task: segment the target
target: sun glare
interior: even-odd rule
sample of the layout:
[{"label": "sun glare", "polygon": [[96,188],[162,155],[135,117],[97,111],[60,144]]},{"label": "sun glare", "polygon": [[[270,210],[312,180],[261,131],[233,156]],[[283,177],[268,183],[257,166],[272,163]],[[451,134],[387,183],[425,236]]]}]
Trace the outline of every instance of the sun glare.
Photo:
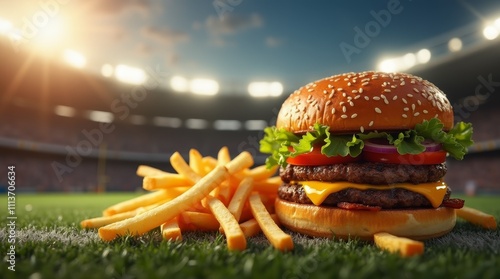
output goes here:
[{"label": "sun glare", "polygon": [[65,49],[63,56],[65,61],[72,66],[76,67],[77,68],[81,68],[85,67],[87,61],[84,55],[74,50],[68,49],[66,51]]}]

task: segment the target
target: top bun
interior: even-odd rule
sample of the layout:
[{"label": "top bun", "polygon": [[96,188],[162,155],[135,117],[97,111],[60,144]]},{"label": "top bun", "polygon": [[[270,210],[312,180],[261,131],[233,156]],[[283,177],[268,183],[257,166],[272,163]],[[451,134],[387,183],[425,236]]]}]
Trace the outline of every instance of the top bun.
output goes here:
[{"label": "top bun", "polygon": [[413,129],[415,125],[435,117],[439,119],[444,125],[443,130],[450,130],[453,126],[453,109],[445,94],[433,84],[419,77],[404,73],[363,72],[359,73],[347,73],[324,78],[306,85],[293,92],[284,102],[278,115],[276,126],[294,133],[304,133],[311,130],[315,123],[329,126],[332,133],[347,133],[371,131],[404,130]]}]

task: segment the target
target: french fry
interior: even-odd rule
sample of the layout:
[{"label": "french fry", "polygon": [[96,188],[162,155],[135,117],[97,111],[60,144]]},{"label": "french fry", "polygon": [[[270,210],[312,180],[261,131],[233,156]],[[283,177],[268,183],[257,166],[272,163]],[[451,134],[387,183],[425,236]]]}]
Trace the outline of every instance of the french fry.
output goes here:
[{"label": "french fry", "polygon": [[119,203],[109,207],[103,211],[103,216],[110,216],[115,214],[129,211],[137,209],[137,208],[146,206],[165,200],[169,199],[170,195],[167,191],[163,190],[159,190],[154,192],[145,194]]},{"label": "french fry", "polygon": [[170,162],[173,168],[181,175],[188,179],[194,183],[195,183],[200,180],[202,176],[196,173],[186,162],[182,157],[179,152],[174,152],[170,158]]},{"label": "french fry", "polygon": [[255,181],[254,186],[254,191],[257,191],[261,193],[272,194],[278,193],[277,192],[279,187],[282,183],[281,177],[277,176],[276,177],[272,177],[264,180],[259,181]]},{"label": "french fry", "polygon": [[162,175],[166,173],[166,172],[163,171],[149,166],[144,165],[140,165],[137,169],[136,174],[141,177],[150,176]]},{"label": "french fry", "polygon": [[189,165],[192,170],[196,173],[201,176],[203,176],[206,174],[203,165],[202,160],[202,156],[198,150],[194,149],[190,149],[189,154]]},{"label": "french fry", "polygon": [[249,152],[245,151],[243,151],[237,156],[232,160],[226,164],[224,165],[227,169],[229,174],[233,175],[240,171],[244,170],[243,169],[251,167],[254,163],[253,157],[252,156]]},{"label": "french fry", "polygon": [[218,229],[220,225],[216,218],[215,218],[213,214],[193,211],[185,211],[180,214],[180,225],[185,226],[181,229],[191,230],[214,231]]},{"label": "french fry", "polygon": [[136,215],[136,210],[131,210],[133,211],[130,211],[119,213],[109,216],[105,216],[99,217],[83,220],[80,224],[82,228],[99,228],[106,225],[130,218]]},{"label": "french fry", "polygon": [[149,176],[143,177],[143,189],[148,190],[152,190],[165,189],[174,187],[185,186],[191,186],[195,183],[181,175],[172,173],[165,173],[161,175]]},{"label": "french fry", "polygon": [[227,245],[229,250],[242,250],[246,249],[246,239],[238,223],[234,217],[227,209],[221,201],[215,198],[211,197],[207,197],[207,203],[213,214],[218,221],[220,225],[223,229],[226,236]]},{"label": "french fry", "polygon": [[395,236],[385,232],[382,232],[374,234],[374,239],[375,245],[381,249],[386,250],[392,253],[399,253],[401,256],[406,257],[423,254],[424,250],[424,243],[420,241],[413,240],[408,238],[400,237]]},{"label": "french fry", "polygon": [[497,228],[497,223],[494,216],[485,213],[476,209],[464,206],[460,209],[455,209],[457,216],[469,222],[487,229],[496,230]]},{"label": "french fry", "polygon": [[253,180],[251,177],[247,177],[249,178],[246,178],[241,181],[239,186],[233,196],[228,206],[228,209],[238,222],[240,219],[241,215],[245,202],[250,194],[252,190],[253,186]]},{"label": "french fry", "polygon": [[271,243],[274,247],[282,251],[288,251],[293,249],[294,245],[291,236],[282,231],[278,226],[273,220],[262,202],[260,197],[258,193],[254,192],[249,196],[249,201],[252,213],[266,237]]},{"label": "french fry", "polygon": [[225,146],[221,148],[218,153],[217,160],[219,164],[224,165],[230,162],[231,160],[228,147],[226,146]]},{"label": "french fry", "polygon": [[182,239],[182,235],[181,230],[177,221],[177,218],[173,218],[173,219],[164,223],[160,226],[160,229],[163,239],[168,240],[181,241]]},{"label": "french fry", "polygon": [[202,163],[206,173],[210,172],[212,170],[218,165],[218,161],[214,157],[208,156],[206,156],[202,158]]},{"label": "french fry", "polygon": [[[251,237],[256,235],[262,231],[256,219],[252,217],[252,219],[246,221],[240,224],[240,227],[247,238]],[[275,223],[279,225],[279,220],[276,214],[271,214],[271,218],[273,219]]]},{"label": "french fry", "polygon": [[110,241],[121,235],[130,234],[134,236],[141,235],[159,226],[167,220],[174,218],[195,203],[200,201],[212,190],[222,183],[228,177],[228,170],[223,166],[217,166],[214,170],[198,181],[195,185],[179,196],[163,204],[148,211],[128,219],[117,222],[100,228],[99,235],[102,240]]},{"label": "french fry", "polygon": [[266,165],[262,165],[256,167],[252,169],[244,170],[242,177],[252,177],[255,181],[264,180],[269,178],[275,174],[279,166],[275,166],[270,169],[267,168]]}]

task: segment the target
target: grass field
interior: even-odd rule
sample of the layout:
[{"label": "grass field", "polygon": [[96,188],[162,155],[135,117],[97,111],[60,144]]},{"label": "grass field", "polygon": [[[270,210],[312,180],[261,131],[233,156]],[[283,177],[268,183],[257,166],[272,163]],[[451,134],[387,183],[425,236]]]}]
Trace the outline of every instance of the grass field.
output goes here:
[{"label": "grass field", "polygon": [[[445,237],[427,241],[424,255],[406,259],[377,249],[374,245],[355,240],[315,239],[292,233],[295,244],[294,252],[282,253],[272,248],[263,235],[249,239],[248,249],[243,252],[228,252],[223,235],[216,233],[186,233],[182,242],[163,242],[158,230],[139,238],[122,238],[106,244],[100,240],[96,230],[82,230],[78,224],[83,219],[99,216],[105,207],[129,198],[135,194],[50,194],[39,195],[19,193],[16,197],[16,215],[15,272],[9,270],[7,251],[9,250],[6,208],[1,210],[1,216],[4,223],[1,230],[3,262],[0,272],[0,278],[224,278],[420,278],[500,278],[500,231],[487,231],[460,220],[454,230]],[[483,210],[500,218],[500,196],[483,196],[479,197],[466,197],[466,205]],[[2,199],[7,202],[7,197],[3,194]]]}]

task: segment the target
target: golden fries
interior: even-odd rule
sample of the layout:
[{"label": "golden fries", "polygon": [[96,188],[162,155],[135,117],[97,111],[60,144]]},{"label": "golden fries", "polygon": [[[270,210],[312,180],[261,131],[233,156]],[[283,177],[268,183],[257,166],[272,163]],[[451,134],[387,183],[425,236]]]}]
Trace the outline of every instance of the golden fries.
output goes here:
[{"label": "golden fries", "polygon": [[109,207],[103,211],[103,216],[110,216],[115,214],[129,211],[137,209],[137,208],[146,206],[162,201],[169,200],[170,195],[167,191],[162,190],[153,192],[122,202]]},{"label": "golden fries", "polygon": [[[225,234],[228,250],[242,250],[247,248],[247,238],[263,231],[274,246],[281,250],[289,250],[293,248],[293,241],[277,227],[277,219],[275,215],[270,215],[266,208],[273,209],[277,188],[282,181],[277,177],[272,177],[276,172],[276,168],[269,170],[262,166],[251,168],[255,162],[249,152],[243,152],[231,159],[228,147],[221,147],[216,158],[209,156],[204,157],[195,149],[189,150],[189,163],[185,161],[178,152],[174,152],[170,158],[170,162],[176,173],[167,172],[141,164],[136,171],[137,175],[143,177],[143,189],[151,192],[111,206],[103,211],[103,216],[81,221],[82,228],[98,228],[98,234],[102,240],[109,241],[124,235],[138,236],[159,227],[164,240],[181,241],[183,231],[199,230],[204,231],[219,231]],[[249,203],[252,191],[255,191],[252,204]]]},{"label": "golden fries", "polygon": [[176,218],[173,219],[162,224],[160,227],[161,232],[162,236],[165,240],[169,240],[180,241],[182,240],[182,236],[180,227],[179,226]]},{"label": "golden fries", "polygon": [[406,257],[423,254],[424,250],[424,243],[422,242],[402,237],[398,237],[384,232],[374,234],[374,241],[376,246],[380,248],[388,251],[392,253],[399,253],[401,256]]},{"label": "golden fries", "polygon": [[282,251],[292,250],[294,246],[291,236],[283,232],[277,225],[273,220],[261,200],[259,194],[254,192],[250,195],[249,201],[253,216],[268,239],[274,247]]},{"label": "golden fries", "polygon": [[468,207],[464,207],[460,209],[456,209],[456,212],[457,216],[469,222],[480,226],[487,229],[495,230],[497,227],[497,223],[494,216],[485,213],[473,208]]},{"label": "golden fries", "polygon": [[209,192],[215,188],[227,178],[228,172],[224,166],[218,166],[206,176],[199,180],[195,185],[179,196],[164,204],[134,217],[108,225],[99,229],[99,236],[106,241],[110,241],[121,235],[131,234],[132,235],[141,235],[159,226],[167,220],[174,218],[195,203],[202,200]]},{"label": "golden fries", "polygon": [[247,245],[245,236],[242,231],[237,221],[220,200],[211,197],[207,197],[207,203],[210,209],[220,224],[223,229],[226,236],[227,244],[229,250],[245,250]]}]

